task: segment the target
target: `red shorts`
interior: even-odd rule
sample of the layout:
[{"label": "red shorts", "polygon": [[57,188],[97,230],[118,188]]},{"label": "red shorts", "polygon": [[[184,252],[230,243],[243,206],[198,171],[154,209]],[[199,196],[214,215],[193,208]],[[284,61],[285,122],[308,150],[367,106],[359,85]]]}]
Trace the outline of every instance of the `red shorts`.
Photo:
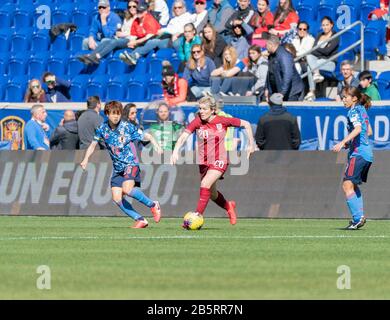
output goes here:
[{"label": "red shorts", "polygon": [[[216,170],[221,172],[224,174],[226,171],[228,167],[228,163],[227,161],[217,160],[212,164],[207,164],[199,165],[199,170],[201,177],[202,180],[206,174],[208,170]],[[222,175],[220,179],[223,179],[223,175]]]}]

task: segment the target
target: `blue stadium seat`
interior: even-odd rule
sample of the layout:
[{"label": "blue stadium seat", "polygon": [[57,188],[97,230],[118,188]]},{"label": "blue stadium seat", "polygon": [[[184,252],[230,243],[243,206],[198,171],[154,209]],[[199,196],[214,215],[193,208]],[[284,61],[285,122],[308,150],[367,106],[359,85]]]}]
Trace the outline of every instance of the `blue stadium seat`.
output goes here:
[{"label": "blue stadium seat", "polygon": [[36,52],[45,52],[49,50],[50,44],[50,38],[46,29],[42,31],[35,32],[32,36],[31,45],[31,51]]},{"label": "blue stadium seat", "polygon": [[69,50],[72,52],[74,52],[82,50],[82,43],[84,39],[86,36],[77,32],[75,33],[71,33],[69,39]]},{"label": "blue stadium seat", "polygon": [[72,12],[74,7],[74,3],[63,3],[67,1],[61,1],[62,4],[55,9],[52,15],[52,24],[54,25],[62,23],[70,23],[71,21]]},{"label": "blue stadium seat", "polygon": [[177,55],[175,50],[172,48],[163,48],[161,49],[160,49],[155,53],[151,56],[154,57],[159,58],[163,60],[168,60],[172,58],[172,57]]},{"label": "blue stadium seat", "polygon": [[41,78],[43,74],[47,69],[47,61],[49,54],[46,52],[41,52],[34,54],[29,60],[28,58],[27,67],[27,73],[30,78],[34,78],[41,79]]},{"label": "blue stadium seat", "polygon": [[368,60],[376,60],[379,53],[383,52],[384,48],[383,48],[381,36],[379,31],[375,29],[372,29],[366,28],[364,32],[364,37],[365,41],[364,45],[365,53],[365,59]]},{"label": "blue stadium seat", "polygon": [[[170,60],[171,64],[176,72],[178,72],[179,67],[181,63],[181,61],[178,56],[174,56],[176,57],[172,57]],[[315,38],[315,35],[314,36]]]},{"label": "blue stadium seat", "polygon": [[331,18],[334,22],[336,19],[336,10],[334,6],[333,5],[325,4],[320,4],[318,8],[318,12],[317,19],[319,21],[321,21],[323,17],[327,16]]},{"label": "blue stadium seat", "polygon": [[107,90],[106,101],[116,100],[121,101],[124,99],[125,99],[125,90],[126,84],[120,83],[122,82],[111,81],[107,86]]},{"label": "blue stadium seat", "polygon": [[160,74],[161,76],[162,70],[162,65],[163,59],[153,57],[153,58],[150,59],[149,67],[150,65],[149,73],[153,76],[157,75],[155,74]]},{"label": "blue stadium seat", "polygon": [[107,73],[111,76],[115,76],[119,74],[128,73],[129,73],[130,69],[128,65],[127,65],[118,58],[114,57],[110,58],[108,58],[107,65]]},{"label": "blue stadium seat", "polygon": [[7,69],[9,58],[9,53],[7,52],[0,52],[0,77],[7,73]]},{"label": "blue stadium seat", "polygon": [[14,4],[5,4],[0,7],[0,29],[7,28],[8,28],[12,26],[14,13],[16,9],[16,5]]},{"label": "blue stadium seat", "polygon": [[24,28],[26,29],[21,29],[15,32],[11,37],[11,52],[14,52],[29,51],[31,46],[32,28]]},{"label": "blue stadium seat", "polygon": [[17,30],[20,29],[30,27],[34,26],[33,25],[33,20],[32,16],[36,7],[32,4],[27,2],[24,2],[24,3],[18,6],[15,11],[13,21],[14,21],[14,25]]},{"label": "blue stadium seat", "polygon": [[4,101],[9,102],[21,102],[25,99],[24,98],[25,91],[21,84],[10,82],[5,86],[5,90]]},{"label": "blue stadium seat", "polygon": [[140,102],[145,100],[145,88],[143,83],[133,81],[129,83],[127,87],[127,96],[126,96],[128,101],[133,101]]},{"label": "blue stadium seat", "polygon": [[87,74],[87,66],[80,61],[79,61],[77,57],[80,55],[81,55],[91,52],[89,51],[79,51],[79,52],[72,54],[68,62],[68,67],[67,74],[72,78],[80,74]]},{"label": "blue stadium seat", "polygon": [[93,64],[95,65],[89,65],[86,72],[89,74],[94,75],[103,75],[107,74],[107,59],[101,59],[99,65]]},{"label": "blue stadium seat", "polygon": [[25,75],[26,73],[26,64],[27,60],[31,57],[29,52],[18,52],[20,53],[13,54],[10,58],[8,64],[8,71],[7,73],[12,76],[18,76]]},{"label": "blue stadium seat", "polygon": [[[342,3],[339,8],[336,8],[336,16],[338,18],[342,16],[345,18],[347,17],[346,14],[349,13],[350,15],[350,21],[346,21],[349,23],[352,23],[356,21],[357,21],[360,16],[360,6],[356,7],[350,4]],[[339,11],[338,13],[337,11],[338,9]]]},{"label": "blue stadium seat", "polygon": [[369,4],[370,3],[366,3],[361,5],[360,16],[360,20],[365,24],[367,24],[369,20],[368,17],[369,13],[376,9],[375,5]]},{"label": "blue stadium seat", "polygon": [[316,19],[316,12],[311,5],[299,5],[298,9],[297,7],[296,9],[298,13],[299,17],[301,21],[311,21]]},{"label": "blue stadium seat", "polygon": [[154,96],[161,96],[163,93],[162,85],[160,81],[152,81],[154,82],[149,82],[147,85],[147,95],[146,99],[149,101],[153,99]]},{"label": "blue stadium seat", "polygon": [[9,50],[10,44],[10,40],[8,34],[0,33],[0,52],[8,52]]},{"label": "blue stadium seat", "polygon": [[390,80],[384,79],[379,79],[377,80],[376,80],[381,97],[382,100],[390,100]]},{"label": "blue stadium seat", "polygon": [[88,84],[86,90],[88,98],[90,96],[99,96],[101,100],[105,101],[106,93],[106,88],[109,80],[109,76],[103,75],[97,75],[99,76],[94,76]]},{"label": "blue stadium seat", "polygon": [[136,66],[132,66],[129,68],[131,77],[134,81],[143,82],[145,78],[145,76],[148,72],[148,59],[144,58],[139,58],[141,59],[138,59]]},{"label": "blue stadium seat", "polygon": [[54,41],[51,44],[51,48],[49,49],[53,52],[57,52],[66,51],[67,49],[67,41],[64,35],[65,34],[60,34],[60,35],[56,37]]},{"label": "blue stadium seat", "polygon": [[390,81],[390,71],[384,71],[386,72],[381,72],[379,75],[378,79]]},{"label": "blue stadium seat", "polygon": [[61,77],[65,75],[69,58],[69,54],[66,50],[61,52],[57,52],[52,54],[50,58],[47,61],[47,70],[55,74],[56,75]]},{"label": "blue stadium seat", "polygon": [[79,27],[89,27],[91,23],[90,20],[91,22],[89,11],[85,10],[77,9],[72,12],[72,16],[71,21]]},{"label": "blue stadium seat", "polygon": [[71,87],[70,92],[72,99],[72,101],[79,102],[85,102],[86,98],[86,90],[85,90],[90,78],[89,75],[79,75],[75,77],[74,77],[71,82]]},{"label": "blue stadium seat", "polygon": [[341,0],[320,0],[319,5],[330,5],[336,7],[341,3]]},{"label": "blue stadium seat", "polygon": [[[298,7],[301,6],[311,7],[313,9],[314,13],[318,8],[319,3],[315,1],[309,0],[299,0],[298,4],[295,6],[293,7],[297,10]],[[302,20],[304,19],[299,19]]]}]

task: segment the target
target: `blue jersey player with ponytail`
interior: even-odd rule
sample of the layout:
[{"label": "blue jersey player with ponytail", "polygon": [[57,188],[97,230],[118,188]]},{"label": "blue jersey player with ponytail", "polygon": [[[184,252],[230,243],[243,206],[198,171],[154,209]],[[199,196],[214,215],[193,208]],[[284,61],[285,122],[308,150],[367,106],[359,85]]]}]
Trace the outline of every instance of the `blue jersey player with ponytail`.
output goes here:
[{"label": "blue jersey player with ponytail", "polygon": [[356,230],[364,226],[366,220],[363,203],[363,197],[359,187],[362,182],[367,182],[367,178],[370,167],[373,161],[373,151],[369,141],[369,137],[372,133],[368,115],[366,110],[371,106],[370,98],[366,95],[362,94],[357,88],[349,87],[344,89],[342,98],[345,107],[349,108],[348,115],[348,130],[349,134],[339,143],[333,147],[333,151],[337,152],[341,151],[344,147],[349,147],[348,162],[345,172],[343,184],[343,189],[346,197],[346,201],[352,217],[352,219],[346,229],[351,230]]}]

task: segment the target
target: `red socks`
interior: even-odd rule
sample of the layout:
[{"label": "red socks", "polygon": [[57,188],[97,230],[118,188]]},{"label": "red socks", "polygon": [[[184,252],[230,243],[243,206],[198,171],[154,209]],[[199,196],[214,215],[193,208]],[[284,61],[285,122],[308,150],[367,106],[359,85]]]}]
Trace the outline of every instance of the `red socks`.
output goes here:
[{"label": "red socks", "polygon": [[218,191],[218,195],[216,199],[214,200],[213,200],[217,205],[226,210],[227,210],[227,202],[223,195]]},{"label": "red socks", "polygon": [[208,188],[206,188],[200,187],[200,198],[199,198],[197,207],[196,211],[201,214],[203,215],[204,212],[207,206],[209,200],[211,196],[211,190]]}]

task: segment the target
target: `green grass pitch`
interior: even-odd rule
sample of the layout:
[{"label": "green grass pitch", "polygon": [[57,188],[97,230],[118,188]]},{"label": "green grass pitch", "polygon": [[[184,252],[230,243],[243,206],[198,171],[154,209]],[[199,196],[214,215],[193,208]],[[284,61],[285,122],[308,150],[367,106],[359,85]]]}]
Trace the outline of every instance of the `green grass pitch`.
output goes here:
[{"label": "green grass pitch", "polygon": [[[331,220],[239,219],[237,225],[230,226],[228,220],[206,218],[204,228],[199,231],[181,230],[181,219],[162,219],[158,225],[149,218],[150,228],[134,230],[127,227],[132,224],[129,218],[52,217],[20,217],[2,216],[0,222],[0,299],[214,299],[390,299],[390,221],[368,221],[365,227],[357,231],[339,230],[347,224],[348,220]],[[51,271],[51,290],[41,290],[37,289],[37,267],[46,264]],[[337,288],[338,277],[345,275],[337,273],[337,268],[343,264],[350,268],[351,288],[342,290]]]}]

